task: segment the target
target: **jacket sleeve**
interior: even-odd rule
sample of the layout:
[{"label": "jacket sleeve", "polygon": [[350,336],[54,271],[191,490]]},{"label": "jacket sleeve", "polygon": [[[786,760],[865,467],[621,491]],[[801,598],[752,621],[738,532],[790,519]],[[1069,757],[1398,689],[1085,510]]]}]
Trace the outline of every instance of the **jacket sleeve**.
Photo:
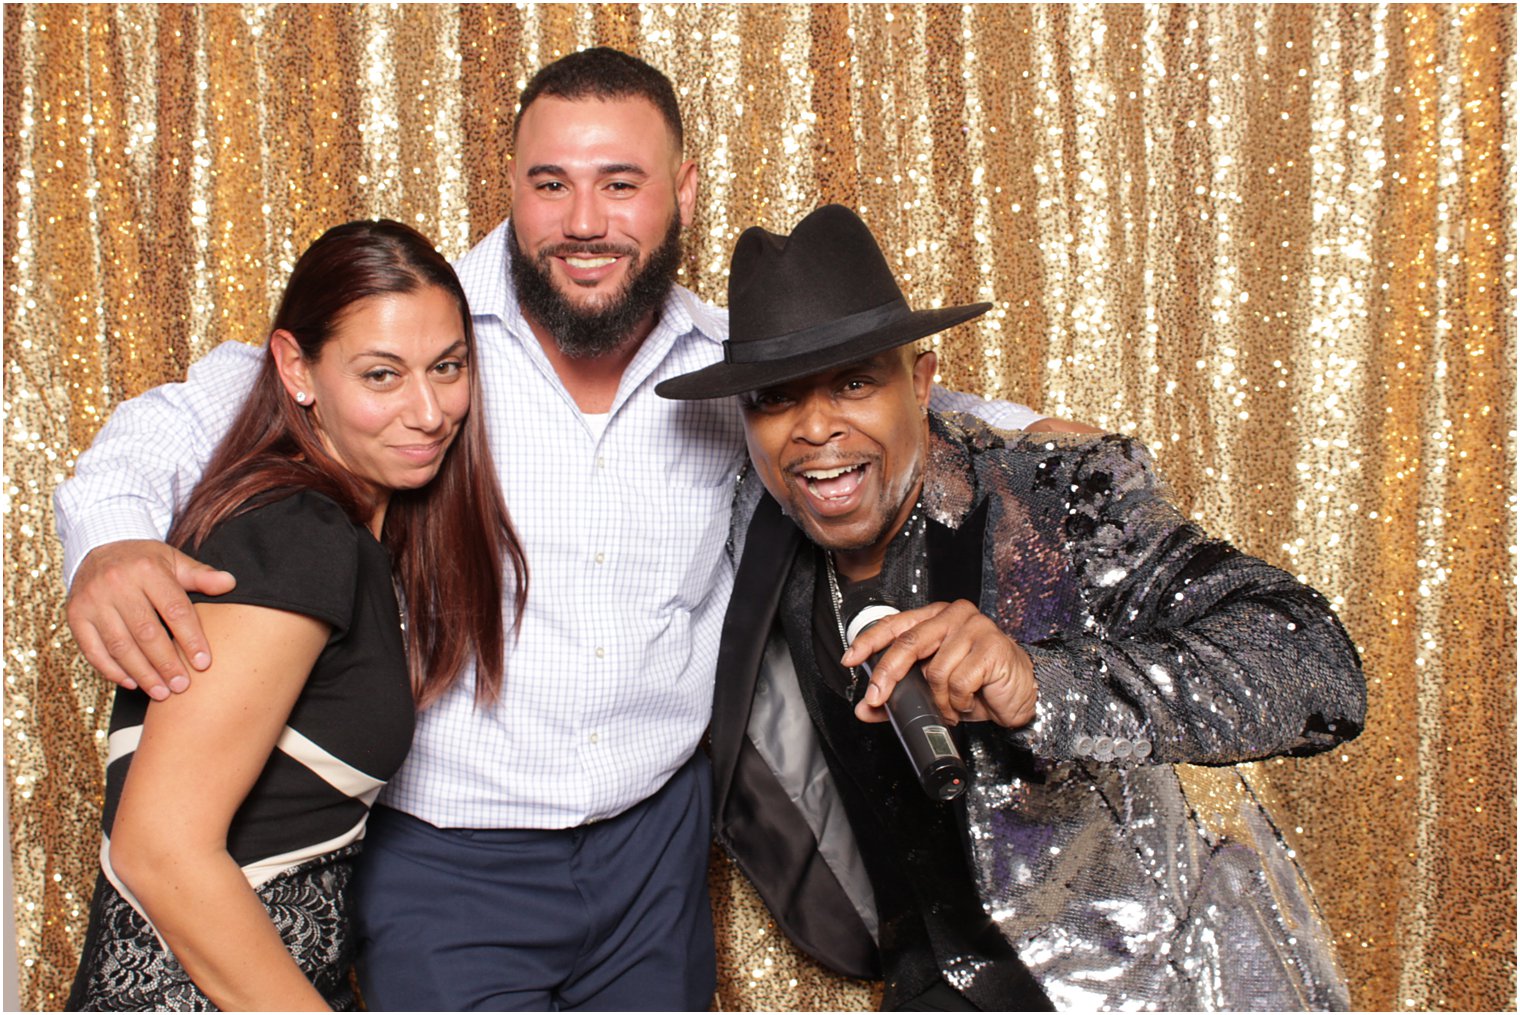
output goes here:
[{"label": "jacket sleeve", "polygon": [[65,552],[65,581],[70,585],[79,564],[94,547],[122,539],[163,539],[177,509],[187,498],[242,405],[262,362],[262,349],[232,340],[221,344],[189,369],[186,381],[159,386],[117,407],[88,450],[79,456],[74,476],[59,487],[54,498],[58,530]]},{"label": "jacket sleeve", "polygon": [[1099,438],[1077,455],[1067,486],[1062,538],[1070,572],[1076,577],[1089,619],[1079,631],[1025,646],[1033,660],[1038,692],[1037,721],[1014,735],[1036,754],[1047,758],[1226,764],[1281,754],[1312,755],[1358,734],[1364,724],[1366,688],[1357,652],[1323,596],[1285,572],[1202,533],[1166,499],[1143,446],[1125,437]]}]

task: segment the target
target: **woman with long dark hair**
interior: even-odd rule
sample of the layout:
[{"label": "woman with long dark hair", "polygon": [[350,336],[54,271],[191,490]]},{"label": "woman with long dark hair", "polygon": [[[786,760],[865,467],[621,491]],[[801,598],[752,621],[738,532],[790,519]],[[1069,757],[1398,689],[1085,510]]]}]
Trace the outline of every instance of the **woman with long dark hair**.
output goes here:
[{"label": "woman with long dark hair", "polygon": [[[110,728],[102,869],[70,1008],[302,1010],[351,1007],[348,885],[370,803],[409,749],[414,715],[462,678],[474,657],[477,701],[492,701],[502,679],[505,595],[520,620],[526,593],[526,562],[501,500],[479,413],[472,330],[465,295],[451,267],[419,233],[397,222],[340,225],[320,237],[297,262],[274,322],[263,367],[241,412],[170,531],[170,543],[236,576],[237,587],[224,597],[195,596],[203,630],[216,647],[215,662],[190,692],[155,702],[139,691],[118,690]],[[515,586],[504,590],[502,559],[510,560]]]}]

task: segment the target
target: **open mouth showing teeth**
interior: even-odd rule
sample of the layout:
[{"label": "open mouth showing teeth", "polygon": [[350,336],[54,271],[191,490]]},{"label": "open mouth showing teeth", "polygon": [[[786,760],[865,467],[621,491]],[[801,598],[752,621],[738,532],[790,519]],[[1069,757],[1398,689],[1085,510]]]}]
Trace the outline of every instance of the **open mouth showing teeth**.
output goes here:
[{"label": "open mouth showing teeth", "polygon": [[844,498],[854,493],[860,482],[867,463],[823,469],[804,469],[800,474],[812,494],[820,499],[829,500]]},{"label": "open mouth showing teeth", "polygon": [[612,256],[587,256],[581,257],[567,256],[563,259],[571,266],[580,269],[593,269],[602,267],[612,264],[617,259]]}]

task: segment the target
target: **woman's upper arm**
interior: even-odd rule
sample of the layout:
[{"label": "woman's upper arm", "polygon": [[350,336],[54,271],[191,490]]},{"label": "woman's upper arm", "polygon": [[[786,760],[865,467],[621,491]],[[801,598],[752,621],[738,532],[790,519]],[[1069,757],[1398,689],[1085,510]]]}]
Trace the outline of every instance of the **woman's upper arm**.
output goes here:
[{"label": "woman's upper arm", "polygon": [[150,705],[112,829],[113,861],[123,847],[153,844],[174,847],[213,843],[222,847],[232,817],[260,774],[331,631],[329,624],[304,614],[265,607],[232,603],[197,604],[204,630],[217,646],[216,660],[191,691]]}]

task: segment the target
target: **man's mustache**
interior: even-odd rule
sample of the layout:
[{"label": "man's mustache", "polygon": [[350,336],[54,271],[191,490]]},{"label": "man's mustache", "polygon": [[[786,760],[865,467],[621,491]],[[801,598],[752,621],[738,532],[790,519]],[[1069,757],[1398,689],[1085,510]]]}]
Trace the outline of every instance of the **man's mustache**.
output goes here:
[{"label": "man's mustache", "polygon": [[869,464],[879,464],[882,456],[868,453],[844,454],[826,449],[797,456],[782,463],[781,468],[783,472],[792,473],[809,469],[827,469],[845,467],[853,467]]},{"label": "man's mustache", "polygon": [[600,256],[604,255],[623,256],[633,258],[637,257],[637,250],[629,246],[603,242],[597,243],[579,243],[564,242],[541,247],[537,254],[538,258],[577,256]]}]

